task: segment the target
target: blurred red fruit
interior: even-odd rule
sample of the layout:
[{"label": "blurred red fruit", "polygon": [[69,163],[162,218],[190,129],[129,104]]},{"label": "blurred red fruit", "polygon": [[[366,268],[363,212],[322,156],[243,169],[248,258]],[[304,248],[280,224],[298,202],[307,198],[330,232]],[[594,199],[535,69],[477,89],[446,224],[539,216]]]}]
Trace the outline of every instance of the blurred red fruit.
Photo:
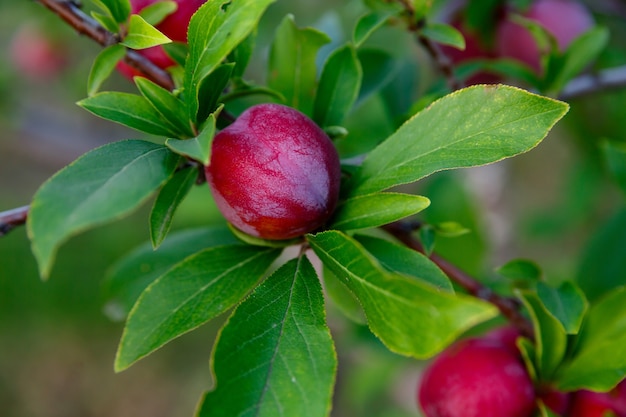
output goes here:
[{"label": "blurred red fruit", "polygon": [[59,45],[50,40],[47,34],[40,29],[29,24],[22,26],[12,38],[8,49],[10,61],[15,68],[21,75],[34,80],[49,80],[59,75],[66,67],[68,62],[65,50]]},{"label": "blurred red fruit", "polygon": [[481,339],[469,339],[455,344],[437,357],[424,373],[418,393],[419,402],[424,413],[428,417],[530,417],[535,409],[535,396],[532,382],[518,355],[497,341]]},{"label": "blurred red fruit", "polygon": [[[555,37],[560,51],[564,51],[571,43],[575,39],[594,25],[593,19],[589,11],[580,3],[574,0],[538,0],[533,3],[523,16],[540,24]],[[499,25],[497,31],[497,42],[496,49],[499,56],[516,60],[526,64],[538,73],[541,73],[541,53],[535,40],[529,31],[523,26],[508,19],[504,19]]]}]

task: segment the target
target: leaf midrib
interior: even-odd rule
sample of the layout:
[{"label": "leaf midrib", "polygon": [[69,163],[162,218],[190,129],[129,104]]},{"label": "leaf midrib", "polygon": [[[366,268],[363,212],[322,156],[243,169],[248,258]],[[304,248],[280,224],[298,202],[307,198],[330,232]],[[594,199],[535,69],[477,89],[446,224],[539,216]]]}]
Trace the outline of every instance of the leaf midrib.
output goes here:
[{"label": "leaf midrib", "polygon": [[477,132],[471,135],[461,137],[454,141],[433,148],[427,151],[415,155],[415,157],[394,165],[394,161],[393,159],[384,165],[377,168],[376,172],[369,173],[359,184],[359,188],[377,176],[381,172],[390,169],[396,170],[444,149],[449,148],[476,137],[501,128],[509,124],[516,123],[524,120],[547,115],[551,113],[558,113],[562,111],[559,109],[547,111],[540,113],[534,113],[525,117],[517,119],[514,121],[508,121]]},{"label": "leaf midrib", "polygon": [[95,195],[99,193],[102,189],[106,188],[108,184],[119,178],[125,171],[153,153],[162,151],[166,148],[159,147],[144,153],[133,159],[121,169],[113,175],[108,178],[98,186],[98,188],[91,193],[88,198],[84,199],[65,219],[64,223],[64,228],[68,228],[67,225],[71,225],[75,223],[75,220],[81,220],[78,214],[81,214],[82,208],[92,201]]},{"label": "leaf midrib", "polygon": [[[262,251],[243,261],[235,264],[214,278],[181,302],[173,309],[172,309],[170,314],[163,316],[163,319],[158,322],[153,326],[153,330],[144,334],[144,337],[139,341],[138,345],[143,346],[147,340],[159,331],[163,325],[165,323],[193,299],[200,295],[209,287],[219,280],[223,278],[237,268],[242,267],[256,259],[256,258],[266,254],[269,251]],[[167,342],[159,343],[155,346],[150,346],[151,351],[166,343]],[[204,254],[220,249],[219,247],[208,249]],[[135,309],[134,308],[130,315],[133,315]],[[138,358],[141,358],[147,354],[144,354]],[[186,329],[186,331],[190,331],[192,329]],[[199,274],[194,274],[194,276],[201,275]]]}]

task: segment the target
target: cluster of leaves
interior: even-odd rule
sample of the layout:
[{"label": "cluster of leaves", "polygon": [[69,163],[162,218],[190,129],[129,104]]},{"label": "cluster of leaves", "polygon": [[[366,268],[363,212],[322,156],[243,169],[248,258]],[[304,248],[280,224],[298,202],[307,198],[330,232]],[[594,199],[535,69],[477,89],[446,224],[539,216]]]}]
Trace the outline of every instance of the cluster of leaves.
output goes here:
[{"label": "cluster of leaves", "polygon": [[[282,247],[239,241],[226,226],[168,233],[174,213],[209,160],[211,142],[231,99],[257,93],[303,111],[327,131],[358,142],[341,124],[363,98],[378,91],[385,82],[384,63],[392,59],[385,52],[363,48],[366,41],[389,17],[403,13],[401,8],[377,8],[358,21],[351,40],[333,49],[319,72],[315,64],[320,48],[329,42],[329,36],[313,28],[299,28],[291,15],[280,22],[271,46],[266,87],[250,85],[242,77],[254,47],[255,27],[272,0],[208,1],[190,20],[187,44],[168,49],[180,66],[171,71],[176,87],[170,91],[143,77],[134,78],[139,94],[97,91],[128,48],[139,49],[168,42],[152,25],[172,10],[167,2],[142,16],[131,15],[127,1],[99,0],[103,13],[94,15],[103,26],[122,37],[122,43],[105,49],[95,62],[89,80],[89,96],[78,104],[98,116],[159,137],[156,141],[128,140],[105,145],[84,155],[44,183],[34,197],[28,219],[28,231],[43,278],[49,276],[58,246],[75,234],[126,215],[157,193],[149,220],[152,241],[136,249],[112,268],[107,279],[108,294],[128,316],[114,366],[119,372],[179,336],[232,309],[214,347],[212,365],[217,386],[202,399],[197,415],[296,415],[323,416],[329,414],[337,364],[333,342],[326,319],[320,274],[331,299],[351,318],[366,322],[370,329],[391,351],[417,358],[431,358],[467,330],[498,315],[495,306],[455,291],[447,276],[426,257],[386,237],[373,236],[367,231],[418,213],[431,203],[426,197],[385,191],[396,186],[414,182],[439,171],[487,164],[528,151],[537,145],[569,108],[563,103],[509,86],[475,86],[446,95],[406,121],[356,165],[345,164],[344,169],[351,174],[342,186],[342,199],[326,231],[305,236],[298,254],[285,258]],[[615,346],[623,346],[624,328],[612,311],[623,306],[624,289],[615,290],[589,307],[584,295],[571,283],[555,289],[537,281],[529,289],[517,291],[537,330],[537,341],[523,344],[525,355],[538,380],[554,382],[564,391],[581,388],[610,389],[626,369],[626,362]],[[434,39],[455,38],[450,29],[431,25],[422,30]],[[305,252],[310,247],[323,266],[323,274],[315,269]]]},{"label": "cluster of leaves", "polygon": [[[488,71],[522,81],[528,85],[549,96],[556,96],[563,90],[567,83],[596,61],[609,42],[609,30],[605,27],[598,25],[582,34],[571,43],[564,51],[560,51],[555,37],[540,24],[533,20],[519,15],[511,15],[510,19],[527,29],[534,38],[541,56],[541,70],[540,75],[524,64],[510,59],[480,60],[460,65],[455,69],[460,77],[465,78],[477,72]],[[469,1],[466,13],[467,24],[492,43],[496,26],[496,9],[502,5],[500,0],[492,0],[487,2]],[[445,30],[450,33],[443,43],[462,49],[464,45],[456,41],[457,37],[451,33],[456,30],[448,26]],[[516,7],[522,10],[528,7],[531,2],[527,0],[513,0]]]},{"label": "cluster of leaves", "polygon": [[[574,281],[565,281],[557,287],[550,286],[542,280],[540,269],[529,260],[514,260],[499,268],[499,273],[515,282],[515,294],[522,302],[533,324],[534,340],[520,339],[517,344],[536,387],[547,387],[563,392],[572,392],[583,389],[604,392],[609,391],[622,381],[626,372],[626,359],[622,348],[625,328],[623,321],[624,313],[623,304],[626,300],[626,289],[618,279],[605,288],[605,292],[590,303],[585,294]],[[555,413],[539,401],[541,415],[545,417],[556,417]]]}]

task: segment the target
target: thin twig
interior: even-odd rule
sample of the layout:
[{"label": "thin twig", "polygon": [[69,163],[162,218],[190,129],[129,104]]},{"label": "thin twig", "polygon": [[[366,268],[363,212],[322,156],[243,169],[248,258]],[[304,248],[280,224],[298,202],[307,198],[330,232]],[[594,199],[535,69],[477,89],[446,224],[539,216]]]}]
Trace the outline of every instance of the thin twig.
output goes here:
[{"label": "thin twig", "polygon": [[604,91],[626,87],[626,66],[611,68],[602,70],[596,73],[581,75],[571,80],[560,93],[559,98],[563,100],[569,100],[586,96]]},{"label": "thin twig", "polygon": [[27,216],[29,209],[29,205],[21,207],[2,212],[0,212],[0,237],[5,235],[14,228],[21,225],[25,224]]},{"label": "thin twig", "polygon": [[[86,14],[71,0],[36,0],[57,15],[72,27],[80,34],[89,37],[104,47],[119,43],[119,37],[103,28],[99,23]],[[170,90],[175,88],[172,78],[167,72],[153,64],[151,61],[133,50],[127,50],[125,61],[130,65],[138,69],[153,81],[161,86]],[[18,226],[25,224],[28,215],[29,205],[0,213],[0,236],[4,236],[13,229]]]},{"label": "thin twig", "polygon": [[[71,0],[36,0],[57,15],[72,27],[80,34],[88,37],[105,47],[121,42],[119,36],[104,29],[99,23],[79,9],[77,5]],[[129,49],[124,59],[126,63],[139,70],[148,78],[162,87],[172,91],[175,87],[174,83],[169,73],[154,64],[148,59],[137,52]]]},{"label": "thin twig", "polygon": [[[454,282],[464,289],[470,294],[494,305],[499,309],[503,316],[507,318],[526,337],[533,338],[533,331],[532,326],[528,319],[522,315],[520,310],[521,304],[517,299],[500,295],[484,285],[437,254],[431,254],[429,258]],[[386,225],[382,228],[395,237],[406,246],[412,249],[424,254],[425,252],[419,240],[415,238],[414,233],[415,229],[414,225],[408,222],[397,222]]]}]

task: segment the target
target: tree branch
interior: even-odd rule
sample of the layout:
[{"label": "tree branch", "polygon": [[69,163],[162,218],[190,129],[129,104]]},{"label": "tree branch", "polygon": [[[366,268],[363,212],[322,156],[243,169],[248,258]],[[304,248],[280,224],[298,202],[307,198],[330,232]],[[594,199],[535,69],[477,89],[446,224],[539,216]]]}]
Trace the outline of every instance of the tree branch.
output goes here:
[{"label": "tree branch", "polygon": [[[498,294],[443,258],[436,254],[431,254],[429,258],[454,282],[464,289],[471,295],[491,303],[499,309],[502,315],[508,319],[523,335],[532,339],[534,336],[532,325],[526,317],[521,314],[520,310],[521,304],[517,299],[503,296]],[[396,238],[408,247],[425,255],[425,252],[419,240],[414,237],[415,225],[409,222],[396,222],[384,226],[383,229]]]},{"label": "tree branch", "polygon": [[[106,30],[96,21],[82,11],[77,4],[70,0],[36,0],[61,18],[79,33],[92,39],[102,46],[106,47],[120,42],[120,37]],[[139,70],[156,83],[170,91],[176,87],[169,73],[153,64],[149,59],[132,50],[127,50],[125,61],[130,65]],[[13,229],[25,223],[28,215],[29,205],[0,213],[0,236],[4,236]]]},{"label": "tree branch", "polygon": [[593,74],[587,74],[576,77],[569,82],[560,93],[559,98],[563,100],[569,100],[613,89],[626,87],[626,66],[605,69]]},{"label": "tree branch", "polygon": [[29,206],[24,206],[22,207],[16,208],[8,211],[0,212],[0,237],[5,235],[14,228],[18,226],[22,225],[26,222]]},{"label": "tree branch", "polygon": [[[119,36],[106,30],[96,21],[86,14],[71,0],[36,0],[57,15],[72,27],[80,34],[88,37],[105,47],[121,42]],[[168,72],[153,64],[150,60],[133,50],[128,49],[124,59],[126,63],[139,70],[155,83],[169,90],[173,90],[175,87],[173,80]]]}]

